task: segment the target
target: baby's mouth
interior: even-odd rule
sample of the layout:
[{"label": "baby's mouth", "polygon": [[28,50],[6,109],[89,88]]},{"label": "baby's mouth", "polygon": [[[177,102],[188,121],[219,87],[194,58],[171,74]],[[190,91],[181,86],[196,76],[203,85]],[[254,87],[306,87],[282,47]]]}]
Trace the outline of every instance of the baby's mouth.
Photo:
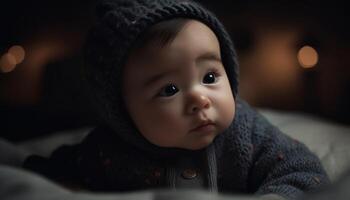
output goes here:
[{"label": "baby's mouth", "polygon": [[215,128],[215,123],[211,122],[213,121],[208,120],[207,121],[203,121],[199,123],[196,127],[190,130],[190,132],[210,132],[214,130]]}]

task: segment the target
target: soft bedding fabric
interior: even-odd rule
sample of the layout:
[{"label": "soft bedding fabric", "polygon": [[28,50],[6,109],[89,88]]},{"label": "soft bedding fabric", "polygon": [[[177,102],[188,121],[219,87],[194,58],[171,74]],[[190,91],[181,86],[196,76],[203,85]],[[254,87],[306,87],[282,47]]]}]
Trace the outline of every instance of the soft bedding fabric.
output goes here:
[{"label": "soft bedding fabric", "polygon": [[25,158],[30,154],[29,152],[24,150],[4,139],[0,138],[0,164],[5,164],[11,166],[20,166]]}]

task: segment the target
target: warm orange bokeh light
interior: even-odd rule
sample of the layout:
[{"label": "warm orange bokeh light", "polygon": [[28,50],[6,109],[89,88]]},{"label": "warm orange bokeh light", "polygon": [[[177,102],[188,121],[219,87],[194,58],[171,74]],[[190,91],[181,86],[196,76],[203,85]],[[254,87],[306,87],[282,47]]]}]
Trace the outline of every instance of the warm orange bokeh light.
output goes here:
[{"label": "warm orange bokeh light", "polygon": [[11,47],[8,51],[8,53],[13,55],[15,57],[16,63],[17,64],[19,64],[24,60],[25,56],[25,51],[23,47],[18,45],[15,45]]},{"label": "warm orange bokeh light", "polygon": [[14,70],[16,66],[16,59],[12,54],[8,53],[7,53],[3,55],[2,55],[0,59],[0,71],[4,73],[6,73],[10,72]]},{"label": "warm orange bokeh light", "polygon": [[318,54],[317,52],[313,47],[309,46],[303,46],[299,51],[297,56],[298,58],[299,64],[304,68],[311,68],[315,66],[318,62]]}]

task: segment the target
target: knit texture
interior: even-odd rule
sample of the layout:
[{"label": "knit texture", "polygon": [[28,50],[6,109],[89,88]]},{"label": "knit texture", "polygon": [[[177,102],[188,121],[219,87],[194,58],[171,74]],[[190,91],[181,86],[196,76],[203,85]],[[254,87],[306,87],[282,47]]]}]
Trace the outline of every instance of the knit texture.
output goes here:
[{"label": "knit texture", "polygon": [[[330,182],[318,158],[308,150],[305,145],[283,134],[242,101],[238,99],[236,119],[227,130],[216,138],[211,147],[215,147],[217,171],[208,173],[217,173],[217,190],[222,193],[257,194],[261,195],[273,193],[278,194],[288,199],[298,199],[304,192],[314,190]],[[94,191],[129,191],[162,188],[172,188],[176,186],[169,182],[170,177],[168,172],[172,167],[172,163],[176,156],[185,156],[180,154],[160,159],[131,146],[124,142],[110,129],[106,127],[101,127],[96,129],[80,144],[72,146],[64,146],[55,151],[49,159],[32,156],[25,162],[25,167],[40,173],[68,187],[77,187]],[[201,151],[186,154],[186,156],[197,156]]]},{"label": "knit texture", "polygon": [[121,85],[121,80],[123,72],[123,67],[132,48],[139,37],[153,25],[160,22],[176,18],[185,18],[198,20],[211,28],[216,35],[219,41],[222,61],[229,79],[231,88],[234,95],[237,95],[238,81],[238,65],[236,60],[236,56],[231,39],[215,15],[194,1],[186,0],[106,0],[97,6],[97,15],[96,26],[91,30],[86,43],[86,48],[85,56],[86,60],[85,71],[87,81],[91,88],[91,93],[97,108],[97,111],[106,123],[119,134],[121,137],[142,149],[157,154],[164,154],[171,153],[177,150],[160,148],[146,141],[135,128],[126,111],[122,98]]}]

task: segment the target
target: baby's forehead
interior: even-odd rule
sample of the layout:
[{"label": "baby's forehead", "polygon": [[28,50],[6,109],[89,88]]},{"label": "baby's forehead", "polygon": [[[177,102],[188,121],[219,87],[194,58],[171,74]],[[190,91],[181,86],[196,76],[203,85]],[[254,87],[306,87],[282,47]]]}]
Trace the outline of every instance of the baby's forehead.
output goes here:
[{"label": "baby's forehead", "polygon": [[[160,23],[153,26],[156,30],[154,31],[149,31],[145,33],[146,37],[140,36],[141,40],[136,40],[136,47],[132,48],[132,52],[138,56],[148,56],[151,54],[162,52],[169,50],[169,47],[175,48],[180,45],[186,48],[190,48],[192,47],[186,44],[193,41],[193,40],[200,41],[196,43],[204,43],[208,41],[216,43],[219,47],[219,42],[217,36],[211,28],[205,24],[197,20],[189,19],[184,19],[181,18],[168,21],[164,21]],[[175,20],[182,20],[177,22],[178,27],[173,29],[174,28],[168,27],[173,25],[174,25]],[[160,25],[162,28],[156,27]],[[167,26],[168,22],[169,26]],[[210,43],[207,44],[210,45]]]},{"label": "baby's forehead", "polygon": [[210,31],[217,41],[217,36],[211,28],[202,22],[194,19],[186,18],[174,18],[174,19],[162,21],[153,25],[148,29],[145,32],[141,33],[135,41],[133,46],[131,48],[131,54],[133,53],[139,56],[146,55],[149,53],[153,53],[158,51],[162,51],[166,50],[162,47],[166,47],[172,44],[174,40],[181,40],[184,38],[179,37],[179,35],[184,36],[183,32],[190,33],[194,32],[199,36],[203,31],[207,32]]}]

